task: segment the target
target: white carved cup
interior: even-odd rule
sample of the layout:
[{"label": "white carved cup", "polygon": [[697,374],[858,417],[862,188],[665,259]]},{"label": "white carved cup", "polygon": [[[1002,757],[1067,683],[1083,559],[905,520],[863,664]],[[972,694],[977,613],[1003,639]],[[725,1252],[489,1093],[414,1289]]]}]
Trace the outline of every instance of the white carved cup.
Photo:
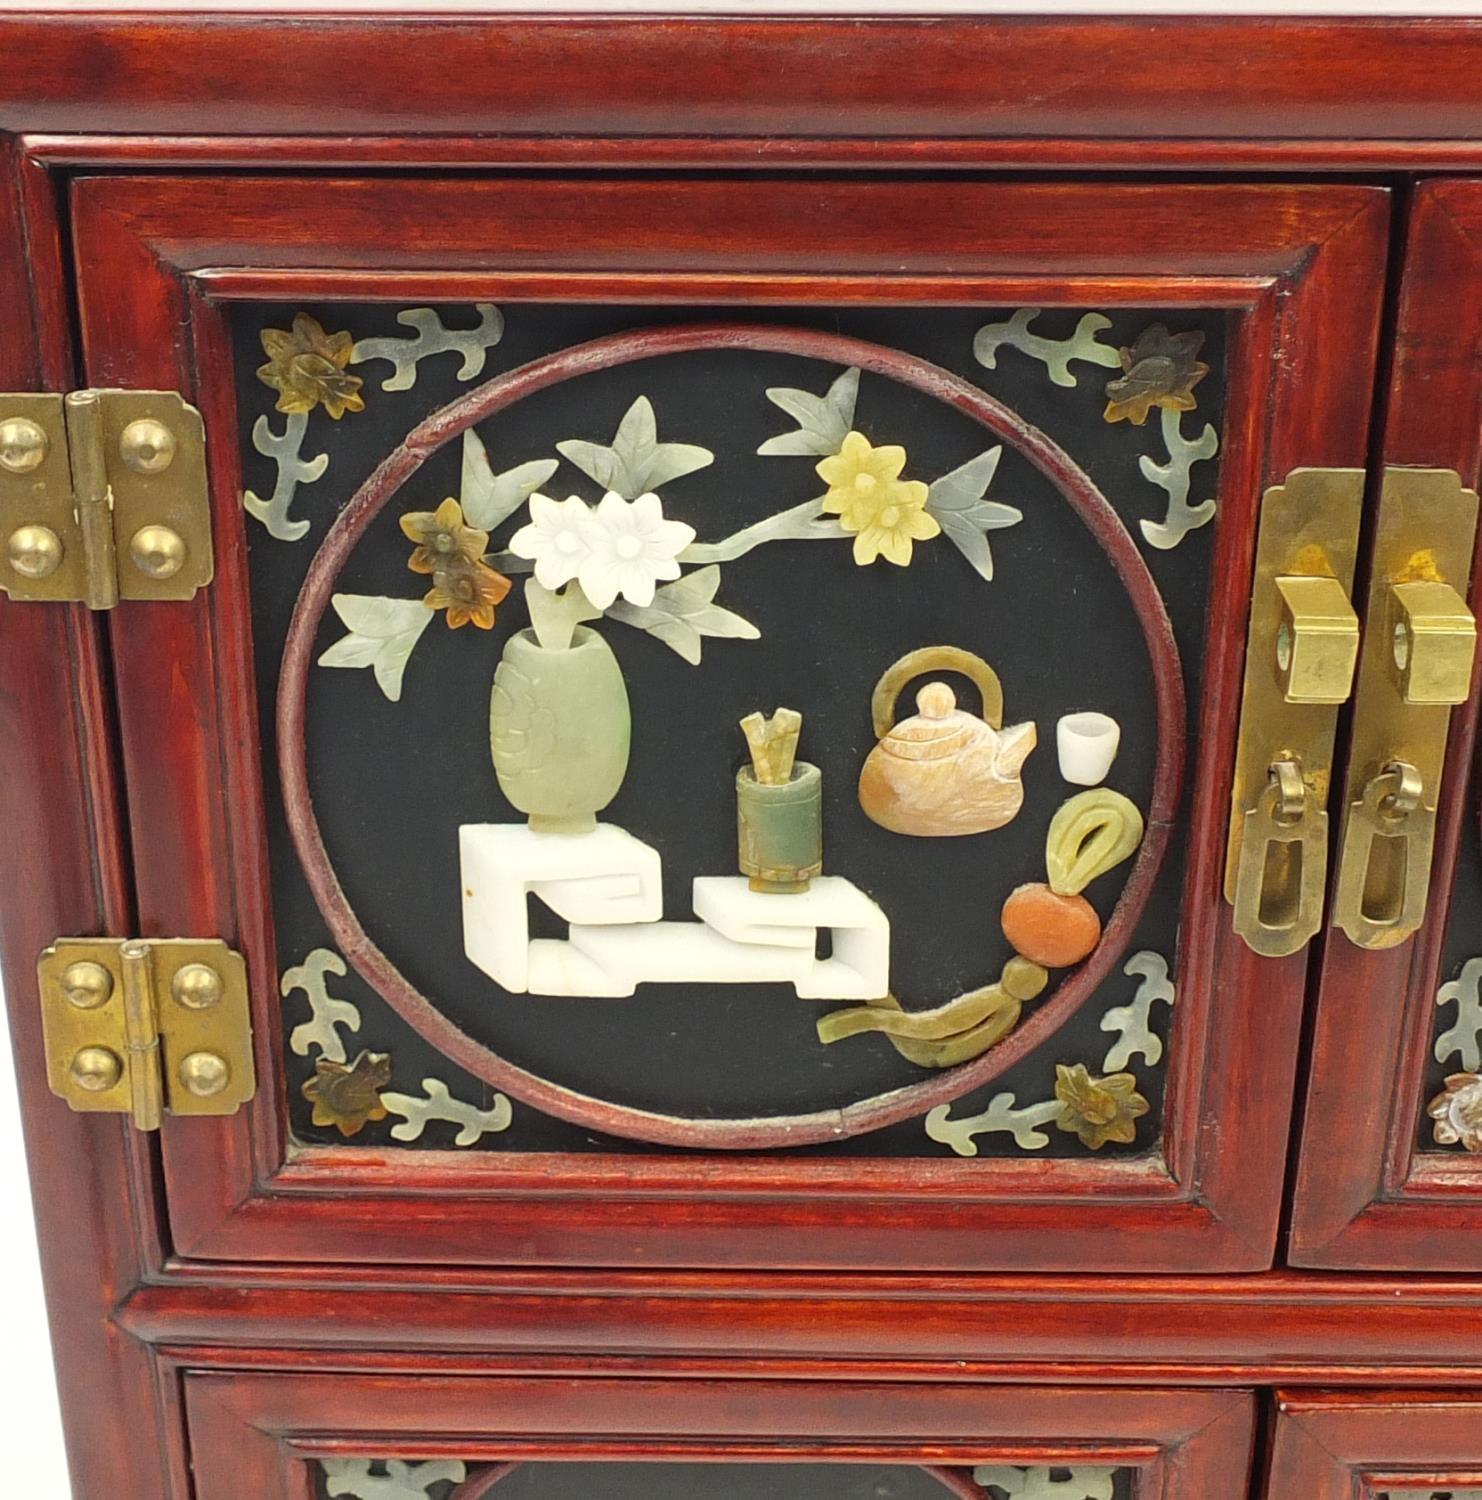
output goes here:
[{"label": "white carved cup", "polygon": [[1062,716],[1057,723],[1057,755],[1062,776],[1070,784],[1094,787],[1104,781],[1116,757],[1120,741],[1120,727],[1116,720],[1101,712],[1079,712]]}]

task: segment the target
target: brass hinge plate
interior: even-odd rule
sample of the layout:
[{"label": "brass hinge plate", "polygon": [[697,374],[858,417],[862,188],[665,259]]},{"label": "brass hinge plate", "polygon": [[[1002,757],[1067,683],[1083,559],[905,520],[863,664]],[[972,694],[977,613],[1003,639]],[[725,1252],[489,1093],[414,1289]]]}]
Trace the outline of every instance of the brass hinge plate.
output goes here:
[{"label": "brass hinge plate", "polygon": [[243,959],[220,940],[64,938],[45,950],[38,964],[49,1086],[75,1110],[128,1113],[141,1130],[158,1129],[164,1110],[177,1115],[228,1115],[255,1094],[248,987]]},{"label": "brass hinge plate", "polygon": [[186,600],[211,581],[214,569],[202,419],[176,392],[108,390],[0,395],[0,534],[6,541],[0,560],[0,587],[15,600],[81,602],[103,610],[122,600]]}]

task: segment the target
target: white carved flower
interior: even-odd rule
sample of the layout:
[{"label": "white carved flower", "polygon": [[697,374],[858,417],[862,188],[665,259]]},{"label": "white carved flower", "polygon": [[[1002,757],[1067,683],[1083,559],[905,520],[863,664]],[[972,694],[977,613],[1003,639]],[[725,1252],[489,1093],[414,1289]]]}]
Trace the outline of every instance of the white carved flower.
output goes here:
[{"label": "white carved flower", "polygon": [[529,497],[530,522],[514,533],[509,548],[516,556],[533,561],[536,580],[547,590],[555,592],[576,577],[591,553],[589,529],[594,519],[590,507],[576,495],[558,502],[538,492]]},{"label": "white carved flower", "polygon": [[681,571],[677,555],[695,539],[695,530],[687,524],[664,519],[660,497],[650,491],[629,502],[613,491],[606,493],[583,527],[587,550],[577,572],[582,590],[595,608],[606,609],[620,596],[637,607],[652,605],[658,582],[678,579]]}]

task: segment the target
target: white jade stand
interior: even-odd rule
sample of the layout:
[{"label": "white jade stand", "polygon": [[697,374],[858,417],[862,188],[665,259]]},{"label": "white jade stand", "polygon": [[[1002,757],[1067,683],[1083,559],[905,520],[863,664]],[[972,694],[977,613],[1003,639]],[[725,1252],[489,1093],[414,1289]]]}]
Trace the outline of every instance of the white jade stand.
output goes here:
[{"label": "white jade stand", "polygon": [[[615,825],[601,824],[579,836],[534,832],[524,825],[464,825],[460,830],[465,949],[469,959],[507,991],[557,996],[619,997],[632,995],[638,983],[706,983],[791,982],[802,998],[868,1000],[883,997],[889,988],[889,922],[884,912],[849,880],[817,876],[806,893],[752,892],[745,876],[699,877],[693,881],[694,922],[662,921],[662,866],[658,851]],[[567,940],[530,939],[526,898],[532,893],[570,925]],[[818,930],[832,932],[831,957],[815,956]]]}]

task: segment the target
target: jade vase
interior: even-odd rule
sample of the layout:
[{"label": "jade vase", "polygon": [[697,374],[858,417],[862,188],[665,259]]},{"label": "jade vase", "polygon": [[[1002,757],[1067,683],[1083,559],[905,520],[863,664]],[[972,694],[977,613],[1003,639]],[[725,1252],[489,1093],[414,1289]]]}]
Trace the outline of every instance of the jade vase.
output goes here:
[{"label": "jade vase", "polygon": [[542,647],[531,629],[522,630],[510,638],[494,675],[490,706],[490,736],[492,756],[501,791],[538,832],[585,833],[596,826],[596,815],[615,798],[627,770],[632,725],[628,697],[619,664],[605,640],[594,631],[579,626],[568,649]]}]

